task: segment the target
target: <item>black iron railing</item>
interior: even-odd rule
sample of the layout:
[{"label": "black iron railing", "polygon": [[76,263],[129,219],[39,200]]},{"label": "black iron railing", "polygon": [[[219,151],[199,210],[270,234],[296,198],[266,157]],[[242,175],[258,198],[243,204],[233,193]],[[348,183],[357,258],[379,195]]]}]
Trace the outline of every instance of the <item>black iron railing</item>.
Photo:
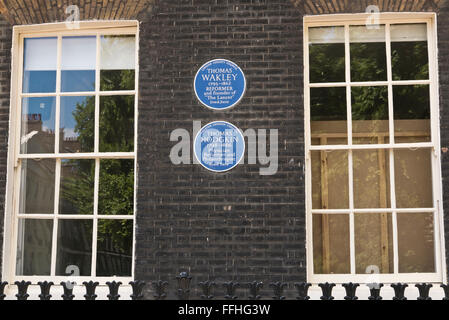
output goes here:
[{"label": "black iron railing", "polygon": [[[267,285],[273,294],[263,296],[261,290],[265,284],[260,281],[241,283],[235,281],[223,282],[206,281],[197,283],[195,289],[192,286],[192,278],[187,272],[182,272],[174,280],[176,285],[173,289],[169,287],[169,282],[160,280],[148,283],[139,280],[128,282],[132,289],[130,299],[135,300],[151,299],[160,300],[167,299],[170,290],[178,300],[200,299],[205,300],[219,299],[232,300],[242,299],[257,300],[264,299],[287,300],[284,290],[288,287],[295,287],[295,299],[300,300],[310,300],[309,293],[310,283],[302,282],[293,283],[279,282],[272,282]],[[364,285],[350,282],[341,285],[345,292],[344,300],[358,300],[357,289]],[[318,284],[321,290],[320,300],[334,300],[333,291],[338,285],[326,282]],[[27,300],[30,296],[27,292],[31,282],[27,281],[17,281],[13,284],[17,287],[16,300]],[[96,300],[97,296],[96,291],[99,282],[82,282],[85,289],[84,300]],[[409,284],[403,283],[389,284],[394,291],[393,300],[407,300],[405,292]],[[109,289],[108,300],[117,300],[121,298],[120,291],[122,282],[111,281],[106,283]],[[382,290],[386,285],[373,283],[368,285],[370,294],[367,300],[382,300]],[[74,282],[61,282],[62,300],[72,300],[76,297],[73,292]],[[413,285],[420,291],[417,300],[433,300],[429,294],[432,284],[423,283]],[[39,300],[51,300],[50,290],[54,283],[45,281],[38,283],[40,289]],[[449,300],[449,285],[440,284],[442,300]],[[6,296],[4,292],[7,282],[0,282],[0,300],[4,300]],[[224,295],[215,296],[215,292],[218,287],[224,288]],[[143,290],[148,287],[153,296],[146,297]],[[191,295],[194,290],[196,295]]]}]

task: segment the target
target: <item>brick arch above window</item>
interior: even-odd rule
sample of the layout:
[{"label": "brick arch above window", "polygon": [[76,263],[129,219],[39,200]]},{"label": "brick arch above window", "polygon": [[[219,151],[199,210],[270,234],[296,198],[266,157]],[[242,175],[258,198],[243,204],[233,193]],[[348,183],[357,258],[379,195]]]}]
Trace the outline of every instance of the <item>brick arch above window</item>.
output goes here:
[{"label": "brick arch above window", "polygon": [[[62,0],[55,0],[51,1],[45,0],[0,0],[0,12],[11,25],[34,24],[65,21],[68,16],[65,11],[68,5],[77,5],[79,8],[80,20],[116,20],[137,19],[142,12],[150,9],[154,2],[155,3],[171,0],[94,0],[88,1],[76,0],[72,0],[68,3]],[[381,12],[415,12],[428,11],[437,12],[449,1],[445,0],[372,0],[368,1],[364,0],[290,0],[298,9],[301,13],[314,15],[319,14],[346,13],[365,12],[367,5],[377,5]],[[194,5],[196,0],[192,0]]]},{"label": "brick arch above window", "polygon": [[79,8],[79,20],[133,20],[137,18],[140,13],[150,8],[152,4],[156,0],[90,0],[92,1],[76,0],[67,1],[59,0],[24,0],[20,1],[16,0],[0,0],[0,12],[10,24],[15,25],[33,24],[57,22],[62,22],[66,20],[69,15],[65,12],[68,5],[77,5]]},{"label": "brick arch above window", "polygon": [[[144,11],[149,9],[155,3],[170,0],[93,0],[89,1],[77,0],[71,0],[70,3],[62,0],[24,0],[20,1],[14,0],[0,0],[0,14],[4,16],[9,23],[13,25],[32,24],[54,22],[60,22],[66,20],[68,16],[65,11],[68,5],[77,5],[80,10],[80,20],[119,20],[136,19]],[[426,11],[438,12],[448,1],[444,0],[372,0],[368,1],[364,0],[290,0],[302,14],[321,14],[342,13],[365,12],[367,5],[377,5],[381,12],[388,12],[409,11],[413,12]],[[193,4],[197,0],[192,0]]]},{"label": "brick arch above window", "polygon": [[423,12],[421,11],[438,12],[443,6],[447,5],[448,0],[389,0],[391,1],[383,0],[368,0],[370,1],[362,0],[291,0],[298,9],[304,14],[316,15],[319,14],[350,13],[357,13],[364,12],[369,5],[374,5],[378,6],[381,12]]}]

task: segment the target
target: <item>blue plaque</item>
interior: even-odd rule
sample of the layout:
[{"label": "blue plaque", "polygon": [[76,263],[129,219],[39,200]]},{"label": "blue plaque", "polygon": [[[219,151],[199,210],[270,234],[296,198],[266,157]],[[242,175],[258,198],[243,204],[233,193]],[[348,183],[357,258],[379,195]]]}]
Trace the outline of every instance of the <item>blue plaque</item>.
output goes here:
[{"label": "blue plaque", "polygon": [[208,170],[216,172],[225,172],[235,167],[240,162],[243,157],[245,149],[245,140],[240,130],[230,123],[223,121],[216,121],[208,124],[201,129],[196,136],[194,142],[194,154],[199,163]]},{"label": "blue plaque", "polygon": [[208,62],[199,69],[195,77],[194,86],[195,94],[200,102],[207,107],[216,110],[222,110],[230,108],[237,104],[242,98],[245,92],[246,86],[246,80],[243,71],[234,63],[228,60],[222,59],[217,59]]}]

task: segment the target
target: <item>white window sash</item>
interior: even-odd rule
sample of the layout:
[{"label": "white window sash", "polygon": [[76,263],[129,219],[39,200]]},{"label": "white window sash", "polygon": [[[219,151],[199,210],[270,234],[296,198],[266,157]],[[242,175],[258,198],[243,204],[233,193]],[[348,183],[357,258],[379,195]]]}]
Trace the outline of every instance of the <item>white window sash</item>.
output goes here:
[{"label": "white window sash", "polygon": [[[136,205],[136,189],[137,173],[136,168],[137,126],[138,50],[139,29],[137,21],[119,21],[115,22],[80,22],[80,29],[68,29],[64,23],[28,26],[17,26],[13,28],[13,49],[11,91],[11,122],[9,139],[8,162],[8,177],[5,208],[5,227],[2,274],[3,280],[12,283],[17,280],[28,279],[34,282],[51,279],[57,280],[66,277],[56,276],[57,222],[61,219],[93,219],[92,268],[90,276],[77,278],[96,280],[103,284],[111,277],[97,277],[95,271],[97,250],[97,225],[98,219],[109,219],[132,220],[135,227],[135,214],[123,216],[99,215],[97,211],[98,201],[99,164],[101,159],[134,159],[134,213]],[[94,153],[59,153],[59,146],[60,96],[78,96],[76,95],[96,96],[95,115],[95,132]],[[24,276],[16,275],[16,261],[18,234],[18,218],[53,219],[51,274],[39,276]],[[55,153],[49,154],[20,154],[21,101],[23,97],[38,97],[40,96],[53,96],[57,97],[55,117]],[[103,153],[99,152],[99,97],[105,95],[134,95],[134,150],[130,152],[113,152]],[[100,53],[99,40],[101,35],[135,35],[135,90],[104,92],[100,91],[99,82],[100,67],[99,62]],[[92,215],[63,215],[58,212],[59,185],[61,170],[61,159],[94,159],[96,164],[95,170],[94,201],[94,211]],[[55,195],[54,214],[23,214],[18,212],[19,194],[20,188],[21,160],[26,159],[56,159],[55,184]],[[46,94],[22,94],[23,58],[23,40],[24,38],[57,37],[57,87],[55,93]],[[96,74],[96,87],[94,92],[75,92],[65,93],[61,92],[62,50],[62,36],[86,36],[96,36],[96,62],[94,67]],[[134,278],[134,266],[135,230],[133,230],[132,258],[131,273],[130,277],[115,277],[126,283]]]},{"label": "white window sash", "polygon": [[[444,250],[443,212],[441,202],[441,171],[439,130],[438,78],[436,60],[436,35],[435,14],[380,14],[379,23],[385,26],[385,37],[387,60],[387,81],[363,82],[351,82],[350,57],[350,26],[363,25],[369,14],[354,14],[310,16],[304,18],[304,84],[306,175],[306,226],[307,248],[307,278],[309,282],[317,283],[326,281],[340,283],[351,281],[363,283],[367,281],[368,275],[355,273],[355,263],[354,213],[391,213],[393,226],[393,260],[394,272],[389,274],[382,274],[376,275],[379,282],[446,282]],[[394,163],[394,149],[427,148],[431,150],[432,183],[434,204],[433,208],[396,208],[395,198]],[[412,213],[415,212],[426,212],[433,213],[434,221],[435,273],[419,273],[409,274],[399,273],[398,254],[397,213]],[[330,274],[315,274],[313,269],[313,229],[312,218],[313,214],[344,214],[349,216],[350,240],[350,273],[342,275]],[[354,209],[352,154],[353,150],[369,150],[380,149],[389,150],[389,155],[391,208]],[[353,144],[352,135],[351,88],[355,86],[388,86],[389,129],[390,143],[379,145],[361,145]],[[348,209],[312,209],[312,196],[311,151],[324,151],[338,150],[348,150],[348,174],[349,204]],[[430,86],[431,117],[431,142],[419,143],[395,143],[394,119],[393,114],[393,86],[400,85],[417,85],[424,84]],[[321,87],[347,87],[347,145],[311,145],[310,108],[310,88]],[[310,40],[308,30],[312,27],[327,27],[337,26],[344,28],[345,62],[345,70],[346,78],[345,82],[333,83],[310,83],[309,72],[309,44],[320,42],[316,31],[313,35],[314,39]],[[429,80],[394,81],[392,76],[391,55],[391,41],[423,41],[428,40],[429,60]],[[418,32],[414,38],[407,34],[401,39],[397,35],[391,36],[390,29],[393,24],[426,23],[425,34]],[[334,37],[331,43],[337,41]],[[355,41],[362,41],[361,37]]]}]

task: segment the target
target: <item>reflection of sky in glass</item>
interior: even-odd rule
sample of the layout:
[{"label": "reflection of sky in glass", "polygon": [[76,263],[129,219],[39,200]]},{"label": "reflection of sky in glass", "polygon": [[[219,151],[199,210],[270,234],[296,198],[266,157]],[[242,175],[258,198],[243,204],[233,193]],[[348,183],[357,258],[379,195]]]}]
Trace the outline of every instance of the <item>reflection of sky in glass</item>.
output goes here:
[{"label": "reflection of sky in glass", "polygon": [[65,92],[95,91],[95,77],[96,55],[96,36],[87,36],[85,37],[63,37],[62,42],[61,80],[61,90]]},{"label": "reflection of sky in glass", "polygon": [[24,39],[24,63],[23,86],[23,92],[27,93],[46,92],[55,92],[56,86],[56,58],[57,38],[53,37],[54,38],[30,38]]},{"label": "reflection of sky in glass", "polygon": [[53,133],[55,129],[55,97],[32,97],[28,98],[23,98],[22,114],[22,118],[25,122],[29,123],[32,119],[34,115],[39,116],[33,118],[36,120],[40,118],[42,122],[42,131],[47,131],[51,130]]},{"label": "reflection of sky in glass", "polygon": [[56,88],[56,71],[24,71],[23,86],[23,93],[44,93],[55,92]]},{"label": "reflection of sky in glass", "polygon": [[75,70],[67,71],[61,70],[61,92],[74,92],[95,91],[95,70]]},{"label": "reflection of sky in glass", "polygon": [[62,42],[62,57],[61,66],[62,70],[95,70],[96,60],[96,40],[95,36],[88,36],[84,37],[63,37]]},{"label": "reflection of sky in glass", "polygon": [[61,97],[60,126],[61,130],[64,129],[64,138],[77,138],[80,134],[75,132],[75,127],[77,123],[76,122],[73,116],[73,112],[74,113],[78,104],[85,106],[88,98],[88,96],[68,96],[64,97]]}]

